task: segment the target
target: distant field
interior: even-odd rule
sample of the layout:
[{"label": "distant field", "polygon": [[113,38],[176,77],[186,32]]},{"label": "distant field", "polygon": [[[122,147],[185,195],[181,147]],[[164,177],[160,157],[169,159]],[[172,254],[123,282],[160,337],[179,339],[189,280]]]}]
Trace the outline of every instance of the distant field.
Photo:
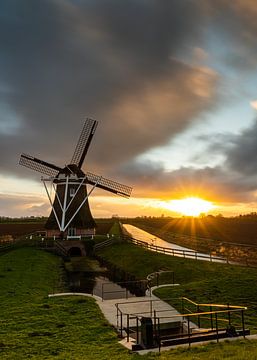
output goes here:
[{"label": "distant field", "polygon": [[181,218],[177,219],[165,218],[139,218],[131,219],[130,222],[141,227],[150,227],[157,230],[161,233],[168,233],[166,232],[183,234],[215,240],[221,242],[231,242],[252,245],[257,245],[257,217],[246,217],[228,218],[207,216],[203,218]]},{"label": "distant field", "polygon": [[230,261],[238,261],[251,266],[257,266],[257,218],[248,218],[246,217],[238,218],[206,217],[204,218],[182,218],[178,219],[164,218],[139,218],[126,220],[127,222],[167,241],[173,243],[206,253],[210,253],[213,255],[228,257]]},{"label": "distant field", "polygon": [[[12,235],[14,238],[38,231],[42,231],[46,230],[44,228],[45,222],[24,222],[20,222],[0,223],[0,236],[5,235]],[[96,233],[98,235],[106,235],[110,230],[113,225],[114,221],[111,219],[98,219],[96,220],[97,224]]]},{"label": "distant field", "polygon": [[40,222],[41,223],[34,223],[30,222],[32,223],[4,223],[0,224],[0,236],[3,235],[11,235],[14,237],[16,237],[31,233],[36,231],[40,231],[44,230],[44,223]]}]

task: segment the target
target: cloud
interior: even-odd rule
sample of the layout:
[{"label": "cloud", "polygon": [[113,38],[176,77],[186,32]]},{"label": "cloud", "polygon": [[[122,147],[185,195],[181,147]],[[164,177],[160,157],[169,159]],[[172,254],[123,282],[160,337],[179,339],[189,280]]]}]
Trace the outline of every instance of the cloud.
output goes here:
[{"label": "cloud", "polygon": [[257,100],[254,100],[250,102],[250,104],[256,111],[257,109]]},{"label": "cloud", "polygon": [[[0,93],[1,97],[0,156],[0,171],[22,177],[38,178],[38,174],[18,166],[18,157],[21,152],[26,152],[61,166],[70,161],[81,128],[84,115],[94,117],[100,121],[85,164],[85,169],[134,185],[136,194],[143,196],[150,194],[160,195],[162,191],[168,196],[196,190],[204,194],[204,188],[208,188],[210,197],[218,196],[223,199],[244,199],[253,191],[256,167],[254,163],[256,126],[246,131],[238,138],[229,138],[229,148],[220,141],[219,148],[227,158],[223,167],[196,169],[183,167],[175,172],[167,172],[160,163],[137,163],[135,159],[141,154],[154,147],[164,145],[200,119],[203,113],[213,110],[222,101],[219,97],[221,79],[215,71],[196,63],[211,59],[212,54],[206,53],[204,46],[209,31],[220,30],[216,33],[228,46],[221,61],[236,69],[251,71],[256,67],[256,14],[253,2],[248,0],[229,2],[224,0],[206,1],[157,0],[147,1],[132,0],[126,2],[95,0],[82,1],[52,0],[24,2],[12,0],[0,2]],[[180,53],[192,56],[193,48],[194,65],[181,61]],[[31,211],[40,210],[40,204],[31,202]],[[243,174],[252,175],[248,180]]]},{"label": "cloud", "polygon": [[[256,141],[257,137],[257,118],[253,125],[247,129],[243,131],[240,135],[234,136],[231,138],[233,146],[228,149],[226,153],[227,156],[226,165],[230,170],[241,174],[247,177],[256,177],[257,173],[257,165],[256,161],[257,143]],[[256,185],[256,178],[255,183]]]},{"label": "cloud", "polygon": [[19,153],[26,152],[61,166],[70,161],[78,135],[81,129],[83,116],[87,115],[96,118],[100,121],[86,164],[91,170],[108,175],[109,169],[133,158],[149,149],[166,143],[174,136],[192,124],[201,113],[209,110],[214,106],[218,79],[218,75],[209,69],[187,65],[177,59],[177,52],[189,44],[194,43],[201,44],[202,35],[201,26],[203,19],[201,10],[196,2],[188,2],[186,7],[179,1],[131,1],[120,4],[116,1],[93,1],[80,2],[49,0],[44,2],[36,1],[32,2],[8,1],[1,2],[0,29],[0,41],[1,59],[0,68],[2,101],[9,106],[2,112],[0,120],[3,124],[11,113],[17,120],[17,126],[0,133],[0,171],[32,177],[38,176],[17,166]]},{"label": "cloud", "polygon": [[18,195],[16,194],[11,195],[7,194],[0,194],[0,216],[7,216],[16,217],[24,216],[22,217],[31,216],[41,216],[49,212],[50,207],[45,198],[38,196],[31,196],[23,194]]},{"label": "cloud", "polygon": [[209,0],[204,4],[206,12],[212,20],[212,23],[219,26],[218,32],[222,33],[224,43],[228,44],[229,52],[227,47],[224,55],[223,62],[227,63],[228,67],[232,67],[243,72],[250,72],[255,70],[257,65],[257,56],[256,37],[257,33],[256,16],[256,4],[255,0],[236,0],[232,1],[222,0]]}]

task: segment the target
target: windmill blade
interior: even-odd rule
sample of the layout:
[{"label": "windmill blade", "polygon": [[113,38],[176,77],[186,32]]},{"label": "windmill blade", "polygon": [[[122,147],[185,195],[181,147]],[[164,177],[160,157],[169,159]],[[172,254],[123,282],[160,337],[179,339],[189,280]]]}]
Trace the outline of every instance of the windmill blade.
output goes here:
[{"label": "windmill blade", "polygon": [[128,186],[124,185],[121,184],[94,174],[89,172],[86,173],[87,183],[88,183],[97,187],[103,189],[121,196],[128,197],[130,197],[132,190],[132,188]]},{"label": "windmill blade", "polygon": [[81,168],[88,150],[95,131],[98,123],[97,121],[89,118],[87,118],[85,122],[81,133],[73,156],[71,162],[71,164],[75,164],[80,168]]},{"label": "windmill blade", "polygon": [[46,175],[56,177],[57,175],[62,169],[54,165],[41,160],[26,154],[22,154],[19,161],[19,164],[26,167]]}]

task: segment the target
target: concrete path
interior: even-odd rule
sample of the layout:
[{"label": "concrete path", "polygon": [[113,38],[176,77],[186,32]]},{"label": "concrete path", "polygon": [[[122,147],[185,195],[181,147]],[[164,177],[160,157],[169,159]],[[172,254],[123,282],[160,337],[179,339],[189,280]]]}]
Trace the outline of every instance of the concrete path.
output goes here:
[{"label": "concrete path", "polygon": [[[163,319],[159,322],[169,322],[182,321],[182,317],[181,317],[179,312],[167,303],[152,295],[151,297],[147,296],[134,298],[135,299],[122,299],[106,300],[102,301],[97,299],[97,303],[106,318],[111,324],[117,328],[119,325],[117,322],[117,306],[123,315],[123,321],[126,322],[126,315],[128,314],[132,316],[136,315],[139,317],[153,317],[155,312],[157,317],[162,315]],[[130,326],[135,326],[137,321],[132,319],[130,322]],[[167,317],[166,319],[163,317]]]},{"label": "concrete path", "polygon": [[[117,328],[118,328],[117,317],[117,305],[123,314],[129,314],[133,315],[149,317],[154,316],[154,310],[157,317],[162,316],[161,322],[169,322],[182,321],[182,317],[181,317],[179,312],[167,303],[161,300],[154,295],[147,295],[143,297],[139,297],[124,299],[125,298],[119,299],[103,300],[99,297],[94,295],[83,293],[75,293],[71,292],[69,293],[65,293],[49,294],[48,297],[71,296],[81,296],[92,297],[95,299],[103,314],[110,324]],[[131,321],[130,326],[134,326],[136,321]],[[193,323],[191,327],[196,327]],[[163,318],[167,317],[168,319]]]},{"label": "concrete path", "polygon": [[[106,319],[112,325],[117,329],[117,309],[116,304],[119,304],[119,308],[123,311],[129,314],[133,314],[137,313],[138,315],[147,316],[156,309],[156,316],[162,316],[163,312],[167,316],[175,316],[167,321],[167,319],[163,319],[163,322],[183,321],[180,313],[171,306],[154,295],[135,298],[135,302],[130,299],[115,299],[102,301],[100,297],[94,295],[83,293],[59,293],[57,294],[49,294],[48,297],[71,296],[80,296],[93,297],[96,301]],[[124,332],[124,338],[119,343],[131,351],[132,345],[136,344],[136,339],[130,336],[128,342]],[[167,351],[167,350],[179,347],[189,347],[187,343],[182,345],[178,345],[163,347],[159,351]],[[158,347],[153,349],[149,349],[137,351],[138,354],[143,355],[149,352],[159,352]],[[245,339],[242,337],[221,339],[218,341],[231,341]],[[202,342],[192,343],[191,346],[205,345],[211,341],[206,342]],[[253,335],[249,336],[246,336],[246,339],[252,340],[257,340],[257,335]],[[190,322],[190,327],[193,328],[198,328],[194,323]],[[134,326],[132,322],[129,326]],[[126,326],[126,321],[124,325]]]},{"label": "concrete path", "polygon": [[[103,300],[99,297],[94,295],[83,293],[60,293],[56,294],[49,294],[48,297],[71,296],[82,296],[93,297],[101,310],[104,316],[110,324],[114,326],[119,333],[122,334],[123,339],[119,343],[131,351],[132,345],[136,344],[136,338],[129,336],[129,339],[125,330],[121,330],[121,321],[122,323],[122,329],[127,328],[127,314],[130,314],[129,328],[136,326],[136,320],[133,315],[137,315],[139,318],[143,317],[153,317],[155,312],[156,317],[160,317],[160,323],[183,322],[183,318],[177,310],[170,305],[152,294],[148,293],[146,296],[126,299],[119,299]],[[197,326],[192,322],[190,322],[190,329],[197,328]],[[122,321],[120,313],[117,312],[117,306],[122,313]],[[141,325],[139,320],[139,326]]]}]

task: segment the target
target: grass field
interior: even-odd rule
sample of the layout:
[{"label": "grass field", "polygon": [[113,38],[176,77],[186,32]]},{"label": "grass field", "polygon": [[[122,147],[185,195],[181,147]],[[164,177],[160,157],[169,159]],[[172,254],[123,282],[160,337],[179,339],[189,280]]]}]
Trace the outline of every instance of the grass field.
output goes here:
[{"label": "grass field", "polygon": [[185,296],[199,303],[201,302],[249,306],[249,311],[246,312],[246,325],[251,327],[252,332],[257,332],[257,288],[255,285],[257,281],[257,269],[246,268],[238,266],[233,266],[225,264],[212,263],[205,261],[200,261],[169,256],[156,253],[145,250],[134,245],[123,243],[125,244],[118,244],[100,251],[100,255],[105,259],[116,264],[119,267],[135,275],[139,279],[145,279],[148,274],[160,270],[173,270],[175,273],[175,282],[182,285],[174,288],[165,288],[158,290],[158,295],[162,298],[175,298]]},{"label": "grass field", "polygon": [[[246,216],[231,218],[207,216],[202,218],[187,217],[183,218],[138,218],[125,220],[128,222],[140,227],[157,231],[160,234],[175,233],[188,235],[194,237],[202,237],[206,239],[211,239],[216,242],[222,242],[237,243],[253,245],[257,245],[256,231],[257,227],[257,216]],[[197,243],[192,245],[197,245]]]},{"label": "grass field", "polygon": [[58,291],[64,288],[60,258],[45,252],[31,248],[22,248],[1,256],[0,275],[0,287],[1,291],[0,300],[1,307],[0,330],[0,359],[50,359],[54,358],[61,359],[109,359],[113,355],[113,359],[123,359],[130,358],[127,351],[117,344],[117,336],[111,326],[107,323],[93,299],[76,297],[48,299],[47,295],[53,291]]},{"label": "grass field", "polygon": [[[107,323],[93,299],[84,297],[48,298],[48,293],[65,290],[65,283],[60,258],[43,251],[31,247],[14,250],[0,257],[0,302],[1,306],[0,329],[0,358],[5,360],[22,359],[53,359],[78,360],[87,359],[104,360],[115,359],[119,360],[136,359],[184,360],[208,359],[213,360],[228,359],[241,360],[246,359],[252,360],[257,358],[256,342],[248,341],[239,341],[217,345],[208,345],[190,349],[179,349],[157,354],[150,354],[143,356],[132,354],[119,345],[116,333],[112,327]],[[177,273],[182,278],[187,270],[193,270],[193,263],[186,264],[183,271],[183,263],[169,261],[173,259],[164,260],[167,256],[158,255],[146,252],[133,246],[119,245],[105,250],[105,256],[112,256],[112,260],[119,261],[125,266],[134,268],[136,274],[140,277],[144,276],[149,269],[160,268],[161,264],[165,266],[180,266],[182,270]],[[200,281],[202,268],[194,270],[193,274],[189,274],[185,283],[189,284],[194,276]],[[205,271],[215,277],[215,269],[211,270],[206,263]],[[216,275],[221,276],[222,270],[221,268]],[[136,259],[140,260],[140,264],[136,265]]]},{"label": "grass field", "polygon": [[141,219],[130,219],[128,222],[168,242],[177,244],[201,252],[228,258],[230,261],[239,262],[257,267],[257,242],[256,237],[257,221],[256,217],[228,218],[206,217],[204,218],[189,218],[171,219],[163,218]]},{"label": "grass field", "polygon": [[[23,221],[18,222],[18,220],[15,222],[10,222],[0,223],[0,236],[3,235],[11,235],[15,238],[22,236],[26,234],[32,233],[36,231],[43,231],[45,230],[44,225],[45,227],[45,220],[41,221],[34,221],[26,222],[25,220]],[[112,219],[96,219],[97,226],[96,229],[96,234],[99,235],[106,235],[110,230],[114,224],[114,220]]]}]

